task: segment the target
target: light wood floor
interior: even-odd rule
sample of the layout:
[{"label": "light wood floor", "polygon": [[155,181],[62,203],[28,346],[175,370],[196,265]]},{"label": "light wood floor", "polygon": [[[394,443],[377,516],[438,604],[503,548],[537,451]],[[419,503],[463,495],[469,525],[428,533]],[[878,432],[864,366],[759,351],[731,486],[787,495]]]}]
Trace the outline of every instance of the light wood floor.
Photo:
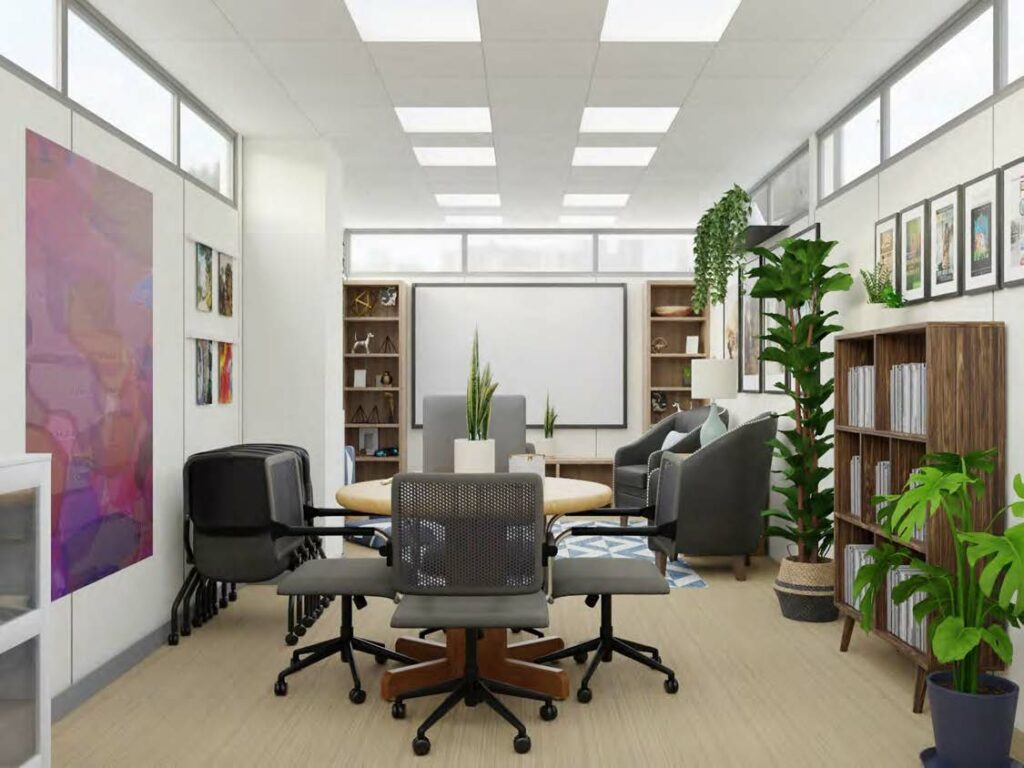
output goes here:
[{"label": "light wood floor", "polygon": [[[776,565],[769,560],[757,560],[747,583],[735,582],[724,563],[695,560],[710,588],[673,590],[670,596],[617,599],[615,631],[628,638],[658,646],[666,663],[675,668],[682,688],[676,697],[663,692],[660,676],[622,658],[601,666],[592,683],[594,700],[586,706],[571,700],[560,703],[557,721],[541,722],[534,703],[511,701],[510,706],[527,724],[534,745],[531,754],[521,757],[512,751],[512,729],[485,707],[458,708],[430,731],[433,748],[429,756],[415,759],[410,746],[417,725],[440,699],[410,701],[407,720],[395,722],[378,694],[380,669],[366,656],[358,661],[370,699],[359,707],[348,702],[349,675],[342,663],[330,660],[292,677],[288,697],[276,698],[271,691],[277,671],[287,664],[290,651],[283,643],[283,601],[268,587],[245,587],[236,604],[175,648],[164,647],[54,726],[54,764],[60,766],[379,766],[412,765],[475,766],[787,766],[915,766],[919,751],[932,743],[929,716],[910,712],[914,668],[880,641],[856,633],[848,655],[837,652],[841,622],[824,625],[800,624],[781,619],[771,585]],[[598,611],[585,608],[582,599],[567,599],[553,605],[551,630],[573,643],[597,634]],[[393,604],[378,599],[356,614],[357,635],[392,642],[397,633],[387,626]],[[303,642],[325,639],[336,629],[336,603]],[[574,687],[582,671],[567,661]]]}]

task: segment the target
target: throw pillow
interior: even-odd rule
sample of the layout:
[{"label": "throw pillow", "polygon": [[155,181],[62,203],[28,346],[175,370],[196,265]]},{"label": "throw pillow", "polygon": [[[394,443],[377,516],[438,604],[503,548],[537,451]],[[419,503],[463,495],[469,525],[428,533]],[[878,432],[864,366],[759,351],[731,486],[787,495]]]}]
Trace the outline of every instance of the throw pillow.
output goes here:
[{"label": "throw pillow", "polygon": [[686,436],[687,434],[672,430],[668,432],[662,443],[661,450],[669,450],[682,441]]}]

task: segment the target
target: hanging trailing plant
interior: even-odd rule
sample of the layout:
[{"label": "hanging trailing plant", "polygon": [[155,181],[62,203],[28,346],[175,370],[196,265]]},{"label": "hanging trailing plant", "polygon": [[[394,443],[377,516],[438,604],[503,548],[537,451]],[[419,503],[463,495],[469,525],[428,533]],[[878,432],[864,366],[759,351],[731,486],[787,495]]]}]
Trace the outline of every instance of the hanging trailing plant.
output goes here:
[{"label": "hanging trailing plant", "polygon": [[746,230],[751,212],[751,200],[747,192],[735,184],[714,206],[704,213],[697,226],[694,243],[695,273],[692,305],[695,312],[700,313],[705,307],[724,301],[729,279],[745,266],[742,257]]}]

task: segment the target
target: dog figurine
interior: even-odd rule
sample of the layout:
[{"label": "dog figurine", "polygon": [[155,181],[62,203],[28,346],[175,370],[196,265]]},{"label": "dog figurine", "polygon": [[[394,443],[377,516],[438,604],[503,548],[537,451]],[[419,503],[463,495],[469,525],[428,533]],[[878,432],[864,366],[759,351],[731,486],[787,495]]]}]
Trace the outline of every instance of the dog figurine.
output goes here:
[{"label": "dog figurine", "polygon": [[355,354],[359,352],[361,347],[364,354],[370,354],[370,342],[375,335],[367,330],[366,339],[358,339],[358,332],[355,336],[355,341],[352,348],[352,353]]}]

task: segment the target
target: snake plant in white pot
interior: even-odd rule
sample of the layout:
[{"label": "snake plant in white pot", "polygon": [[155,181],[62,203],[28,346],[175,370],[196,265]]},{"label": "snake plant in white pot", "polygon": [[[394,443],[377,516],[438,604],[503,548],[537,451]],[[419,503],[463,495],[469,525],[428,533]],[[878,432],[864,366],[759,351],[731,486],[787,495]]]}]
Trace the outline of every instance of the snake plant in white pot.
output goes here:
[{"label": "snake plant in white pot", "polygon": [[490,365],[486,364],[481,370],[479,358],[479,343],[478,332],[475,332],[473,342],[467,388],[467,437],[454,440],[454,470],[458,473],[492,473],[495,469],[495,440],[488,438],[493,394],[499,385],[493,381]]}]

